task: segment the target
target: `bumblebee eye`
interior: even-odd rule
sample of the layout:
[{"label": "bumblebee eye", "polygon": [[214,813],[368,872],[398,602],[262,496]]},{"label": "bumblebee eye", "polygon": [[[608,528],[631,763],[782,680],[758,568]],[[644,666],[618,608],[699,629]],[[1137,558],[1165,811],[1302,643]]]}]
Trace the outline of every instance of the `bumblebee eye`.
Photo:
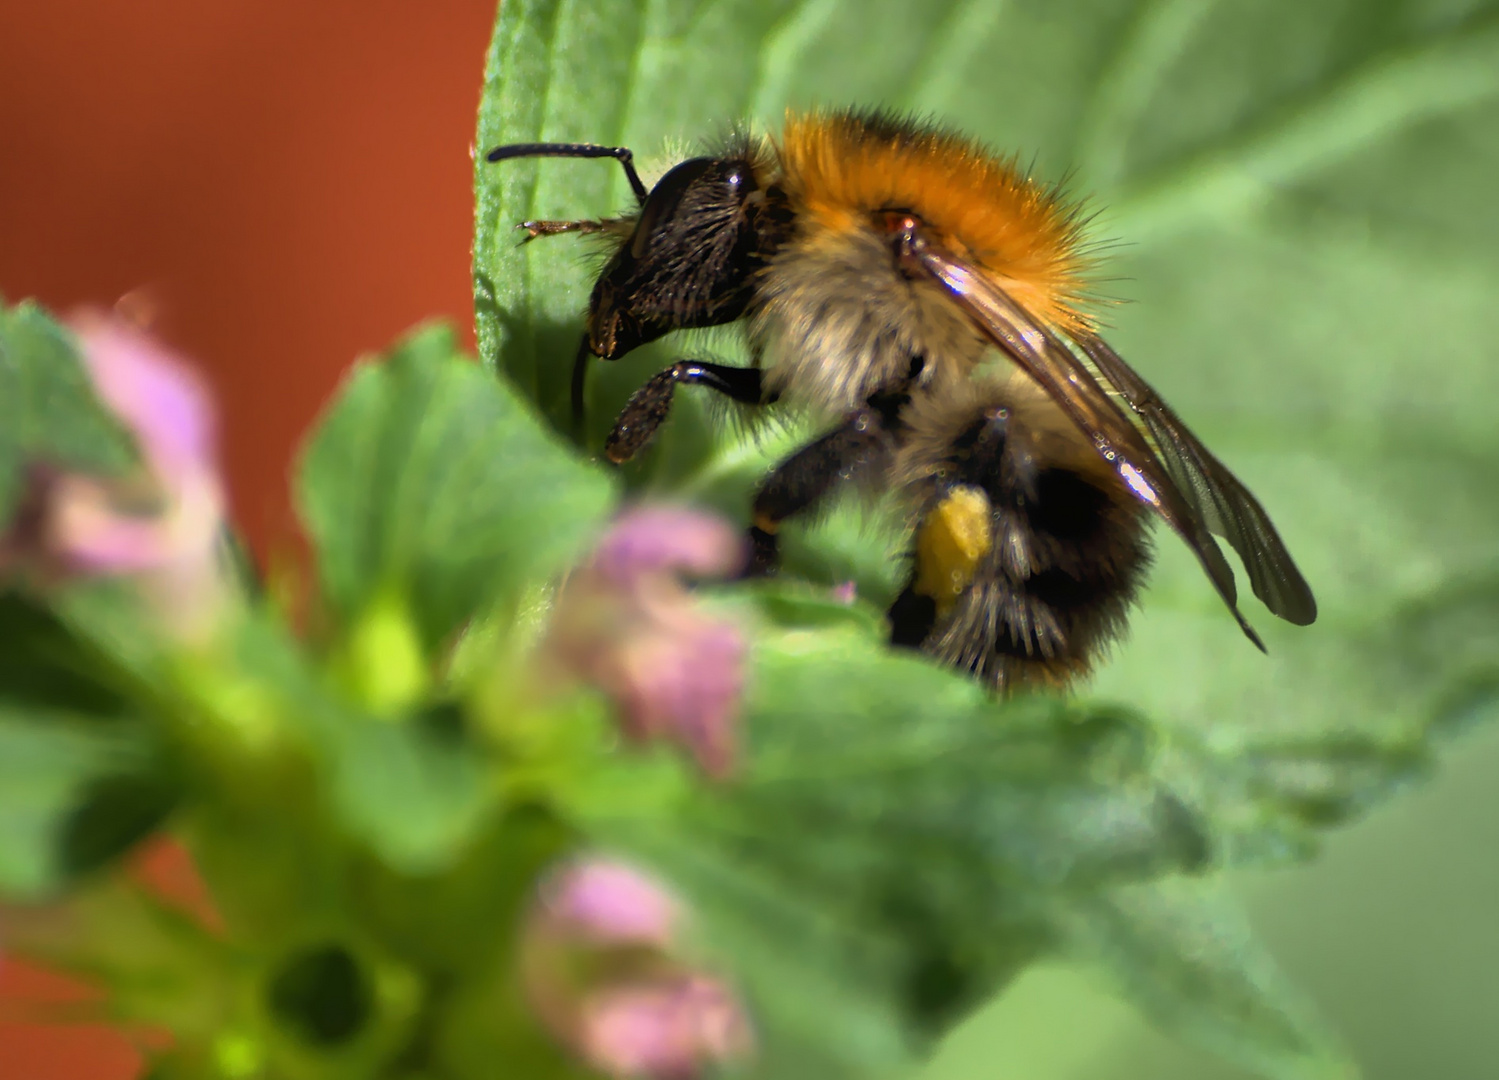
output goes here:
[{"label": "bumblebee eye", "polygon": [[631,251],[636,259],[644,256],[649,247],[652,236],[662,224],[676,214],[688,189],[698,181],[714,163],[711,158],[696,158],[680,163],[665,174],[652,189],[641,212],[631,244]]},{"label": "bumblebee eye", "polygon": [[652,189],[642,209],[630,247],[631,254],[638,260],[645,257],[657,232],[668,222],[680,217],[689,217],[703,206],[724,202],[737,205],[757,188],[753,173],[748,163],[702,157],[684,161],[667,172]]},{"label": "bumblebee eye", "polygon": [[758,185],[751,169],[745,164],[736,162],[730,165],[725,171],[723,178],[725,185],[734,193],[742,197],[758,189]]}]

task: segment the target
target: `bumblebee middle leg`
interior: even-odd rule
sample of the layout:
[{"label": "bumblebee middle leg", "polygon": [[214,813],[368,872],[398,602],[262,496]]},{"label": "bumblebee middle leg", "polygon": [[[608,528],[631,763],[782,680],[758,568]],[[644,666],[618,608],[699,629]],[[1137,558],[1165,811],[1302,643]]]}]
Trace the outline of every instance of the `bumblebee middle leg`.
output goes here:
[{"label": "bumblebee middle leg", "polygon": [[752,548],[749,576],[766,576],[776,572],[779,562],[778,533],[782,521],[815,508],[840,484],[886,466],[894,448],[887,418],[875,407],[864,407],[850,414],[840,426],[807,445],[782,462],[763,483],[754,499],[749,537]]},{"label": "bumblebee middle leg", "polygon": [[633,458],[653,437],[668,415],[676,386],[683,383],[706,386],[740,403],[754,405],[770,404],[776,400],[775,395],[765,396],[761,369],[734,367],[695,360],[682,360],[655,375],[631,395],[605,442],[604,451],[610,461],[621,464]]}]

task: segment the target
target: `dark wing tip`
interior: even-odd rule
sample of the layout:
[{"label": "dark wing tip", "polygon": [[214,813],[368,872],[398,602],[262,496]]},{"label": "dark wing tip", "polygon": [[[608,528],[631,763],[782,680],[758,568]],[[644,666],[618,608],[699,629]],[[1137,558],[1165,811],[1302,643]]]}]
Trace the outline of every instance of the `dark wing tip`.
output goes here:
[{"label": "dark wing tip", "polygon": [[1317,620],[1318,608],[1316,600],[1310,589],[1301,581],[1301,588],[1295,591],[1289,598],[1285,598],[1271,610],[1279,617],[1297,626],[1309,626]]},{"label": "dark wing tip", "polygon": [[1263,654],[1268,655],[1268,650],[1262,639],[1243,615],[1235,609],[1234,613],[1241,629],[1250,642]]},{"label": "dark wing tip", "polygon": [[1260,552],[1260,562],[1250,566],[1255,594],[1274,615],[1294,625],[1303,626],[1312,624],[1318,616],[1317,602],[1311,588],[1276,538],[1276,546],[1272,553]]}]

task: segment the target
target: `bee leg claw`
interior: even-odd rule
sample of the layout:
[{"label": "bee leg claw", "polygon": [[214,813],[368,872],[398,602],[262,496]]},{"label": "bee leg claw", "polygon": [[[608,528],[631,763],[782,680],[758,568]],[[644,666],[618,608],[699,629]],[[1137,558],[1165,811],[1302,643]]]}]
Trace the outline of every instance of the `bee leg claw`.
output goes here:
[{"label": "bee leg claw", "polygon": [[596,220],[573,220],[569,221],[547,220],[533,220],[520,223],[515,228],[524,231],[528,234],[519,242],[524,245],[541,237],[575,232],[584,233],[594,233],[605,230],[607,226],[604,222]]},{"label": "bee leg claw", "polygon": [[747,533],[750,549],[750,557],[747,565],[741,576],[745,579],[757,579],[771,577],[777,574],[779,567],[779,549],[776,535],[757,526],[751,526]]}]

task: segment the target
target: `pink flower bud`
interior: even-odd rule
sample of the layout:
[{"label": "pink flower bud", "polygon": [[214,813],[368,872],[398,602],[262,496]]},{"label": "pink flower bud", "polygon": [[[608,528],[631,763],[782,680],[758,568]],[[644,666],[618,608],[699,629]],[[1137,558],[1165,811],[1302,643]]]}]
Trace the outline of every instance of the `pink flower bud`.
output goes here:
[{"label": "pink flower bud", "polygon": [[203,636],[215,622],[227,593],[218,551],[226,500],[215,457],[215,420],[209,393],[185,362],[143,332],[115,317],[87,313],[74,320],[83,359],[102,403],[118,416],[134,437],[142,462],[135,474],[116,478],[63,471],[48,462],[35,462],[24,510],[0,544],[0,570],[22,566],[44,579],[74,576],[133,575],[168,628],[187,638]]},{"label": "pink flower bud", "polygon": [[664,948],[671,946],[681,916],[675,899],[654,879],[624,862],[602,858],[591,858],[574,861],[546,878],[539,890],[535,924],[554,936],[575,936],[603,944],[649,944]]},{"label": "pink flower bud", "polygon": [[611,1077],[686,1080],[701,1075],[706,1066],[746,1058],[753,1047],[749,1024],[741,1004],[725,984],[705,975],[683,974],[675,978],[601,991],[589,1000],[580,1026],[580,1053],[594,1067]]},{"label": "pink flower bud", "polygon": [[744,564],[744,542],[729,526],[707,515],[679,508],[655,507],[627,511],[602,539],[592,559],[569,579],[559,597],[549,642],[552,653],[570,672],[598,686],[615,701],[624,735],[637,742],[663,738],[683,746],[708,775],[722,778],[731,772],[736,754],[735,723],[743,690],[745,643],[736,625],[704,615],[678,575],[723,575]]},{"label": "pink flower bud", "polygon": [[745,560],[744,542],[732,528],[717,518],[686,508],[670,506],[644,506],[625,511],[601,540],[593,556],[592,567],[612,582],[628,588],[644,574],[658,571],[681,572],[703,577],[722,577],[741,569]]},{"label": "pink flower bud", "polygon": [[663,886],[643,872],[613,859],[585,858],[567,864],[544,879],[522,933],[521,971],[527,995],[540,1020],[562,1044],[592,1067],[612,1077],[654,1080],[690,1080],[710,1065],[748,1056],[753,1043],[748,1016],[730,986],[681,957],[683,910]]},{"label": "pink flower bud", "polygon": [[136,437],[141,453],[155,474],[165,481],[212,467],[215,455],[215,418],[210,393],[190,365],[140,329],[116,317],[85,312],[72,320],[85,362],[101,400],[126,424]]}]

